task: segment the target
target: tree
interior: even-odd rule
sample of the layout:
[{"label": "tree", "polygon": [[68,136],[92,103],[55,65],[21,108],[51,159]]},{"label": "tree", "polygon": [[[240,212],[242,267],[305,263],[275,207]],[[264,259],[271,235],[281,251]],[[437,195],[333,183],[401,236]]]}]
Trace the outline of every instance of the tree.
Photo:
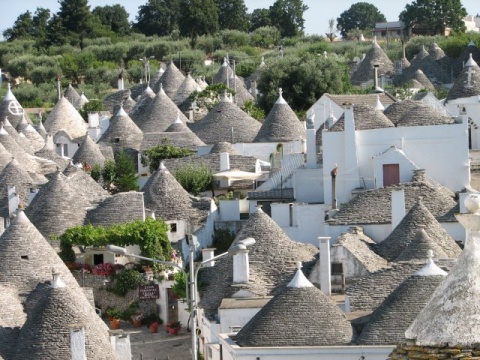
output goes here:
[{"label": "tree", "polygon": [[61,21],[67,35],[68,40],[71,45],[83,47],[83,40],[92,34],[92,25],[90,8],[88,4],[88,0],[60,0],[60,9],[57,14]]},{"label": "tree", "polygon": [[341,26],[341,34],[343,38],[346,38],[349,31],[356,28],[362,30],[375,28],[375,22],[385,22],[386,20],[385,16],[373,5],[365,2],[360,2],[354,4],[347,10],[341,13],[340,17],[337,20],[338,25]]},{"label": "tree", "polygon": [[19,15],[14,23],[13,27],[6,29],[3,33],[3,35],[7,41],[13,41],[19,39],[29,39],[33,36],[32,32],[33,24],[32,19],[32,15],[30,11],[26,11],[26,12]]},{"label": "tree", "polygon": [[219,24],[220,30],[227,29],[234,30],[247,31],[250,26],[249,17],[247,13],[247,8],[243,0],[215,0],[218,8]]},{"label": "tree", "polygon": [[47,33],[48,22],[50,18],[51,14],[49,9],[43,8],[37,8],[32,19],[33,31],[33,35],[35,39],[36,39],[38,43],[43,43],[46,37]]},{"label": "tree", "polygon": [[262,76],[257,85],[259,90],[263,95],[260,99],[260,105],[266,110],[270,109],[278,98],[278,88],[282,88],[284,98],[294,110],[305,110],[312,106],[323,94],[327,92],[333,94],[345,93],[350,90],[351,86],[349,75],[349,67],[344,63],[337,60],[335,56],[326,57],[315,54],[306,54],[301,57],[288,57],[278,58],[272,62],[262,70]]},{"label": "tree", "polygon": [[416,0],[411,3],[406,5],[405,10],[401,12],[399,19],[405,23],[406,27],[416,33],[445,35],[446,28],[449,27],[454,31],[462,32],[466,29],[463,20],[467,13],[460,0]]},{"label": "tree", "polygon": [[116,192],[138,191],[137,181],[138,177],[135,169],[135,165],[132,160],[128,155],[123,152],[119,152],[116,157],[115,177],[114,183],[116,187]]},{"label": "tree", "polygon": [[156,35],[163,36],[170,35],[174,30],[178,28],[179,6],[179,0],[148,0],[147,4],[143,5],[139,7],[138,15],[136,17],[136,23],[133,24],[133,30],[144,34],[148,36]]},{"label": "tree", "polygon": [[57,46],[64,45],[67,41],[67,33],[63,25],[62,19],[58,14],[54,14],[49,21],[47,27],[46,31],[45,44],[47,47],[52,46]]},{"label": "tree", "polygon": [[308,10],[308,6],[304,4],[302,0],[276,0],[274,4],[269,9],[271,23],[280,30],[282,37],[292,37],[302,35],[304,30],[304,20],[303,15],[306,10]]},{"label": "tree", "polygon": [[338,31],[338,29],[336,25],[334,17],[328,20],[329,26],[326,34],[325,34],[330,41],[331,42],[333,42],[337,36],[336,35]]},{"label": "tree", "polygon": [[130,32],[129,14],[122,5],[117,4],[115,5],[98,6],[93,9],[92,14],[98,17],[101,23],[111,29],[115,33],[120,36],[124,36],[129,34]]},{"label": "tree", "polygon": [[179,18],[180,35],[190,38],[190,44],[192,48],[195,48],[198,36],[212,34],[219,30],[219,21],[218,10],[214,0],[180,0],[180,7],[182,10],[182,14]]},{"label": "tree", "polygon": [[250,22],[251,24],[250,31],[254,31],[258,28],[264,27],[273,25],[272,24],[270,18],[270,14],[269,9],[254,9],[250,17]]}]

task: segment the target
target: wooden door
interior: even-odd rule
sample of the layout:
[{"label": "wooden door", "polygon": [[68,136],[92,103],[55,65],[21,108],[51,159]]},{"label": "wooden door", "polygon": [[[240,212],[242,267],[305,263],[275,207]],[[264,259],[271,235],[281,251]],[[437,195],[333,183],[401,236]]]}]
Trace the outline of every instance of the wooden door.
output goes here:
[{"label": "wooden door", "polygon": [[383,186],[385,187],[391,185],[398,184],[400,181],[399,164],[384,164],[383,167]]}]

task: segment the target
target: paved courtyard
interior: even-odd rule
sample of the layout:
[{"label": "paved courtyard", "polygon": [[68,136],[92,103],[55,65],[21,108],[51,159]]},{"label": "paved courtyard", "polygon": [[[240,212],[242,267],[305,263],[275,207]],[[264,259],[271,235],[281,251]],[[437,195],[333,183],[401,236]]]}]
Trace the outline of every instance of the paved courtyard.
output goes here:
[{"label": "paved courtyard", "polygon": [[149,330],[146,326],[135,328],[129,323],[121,321],[121,329],[127,332],[131,332],[130,337],[132,353],[132,360],[187,360],[191,358],[191,333],[182,329],[177,337],[166,332],[164,326],[159,327],[158,333],[151,334]]}]

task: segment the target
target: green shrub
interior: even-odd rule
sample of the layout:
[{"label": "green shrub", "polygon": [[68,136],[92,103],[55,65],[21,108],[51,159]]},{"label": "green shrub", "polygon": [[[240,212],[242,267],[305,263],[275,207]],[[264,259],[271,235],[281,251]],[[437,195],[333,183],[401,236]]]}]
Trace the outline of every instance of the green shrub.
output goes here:
[{"label": "green shrub", "polygon": [[139,285],[143,285],[147,283],[142,274],[136,270],[132,269],[125,269],[116,274],[111,275],[109,283],[106,290],[120,296],[124,297],[130,289],[131,290],[136,289]]},{"label": "green shrub", "polygon": [[271,48],[279,44],[281,37],[280,31],[276,27],[272,26],[264,26],[266,27],[261,27],[254,30],[250,35],[250,46],[256,46],[262,48]]},{"label": "green shrub", "polygon": [[242,32],[238,30],[231,30],[225,29],[227,30],[222,30],[220,33],[224,47],[231,48],[237,48],[242,46],[249,45],[250,41],[250,38],[248,34],[244,32]]},{"label": "green shrub", "polygon": [[222,48],[223,46],[222,40],[220,36],[216,35],[214,36],[209,36],[206,35],[198,37],[197,42],[197,46],[196,44],[197,49],[202,50],[207,54],[212,54],[217,50]]},{"label": "green shrub", "polygon": [[[231,230],[227,229],[223,229],[219,228],[220,229],[215,229],[212,247],[216,249],[216,254],[221,254],[228,251],[235,238],[235,234]],[[233,191],[226,194],[231,194],[231,199],[228,195],[226,200],[233,199]]]},{"label": "green shrub", "polygon": [[199,165],[187,164],[175,170],[174,175],[177,181],[181,184],[184,189],[195,196],[202,192],[207,190],[210,188],[212,181],[212,174],[210,170],[205,166]]},{"label": "green shrub", "polygon": [[154,173],[153,172],[158,169],[161,161],[165,159],[180,158],[193,155],[193,153],[190,149],[176,147],[171,145],[168,141],[164,140],[161,144],[151,148],[144,151],[141,157],[141,163],[145,166],[149,166],[150,172]]},{"label": "green shrub", "polygon": [[174,63],[178,68],[184,72],[190,72],[197,66],[203,66],[206,58],[206,54],[200,50],[184,50],[174,54],[170,54],[168,57],[172,59]]}]

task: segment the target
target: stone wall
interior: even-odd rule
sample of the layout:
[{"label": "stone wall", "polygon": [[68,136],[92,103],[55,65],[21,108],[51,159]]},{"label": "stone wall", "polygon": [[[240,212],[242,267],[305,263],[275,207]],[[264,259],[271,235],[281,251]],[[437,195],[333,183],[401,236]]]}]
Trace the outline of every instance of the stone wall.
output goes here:
[{"label": "stone wall", "polygon": [[138,301],[141,310],[146,315],[158,312],[157,306],[155,300],[138,300],[138,290],[129,290],[125,297],[118,296],[106,290],[104,283],[105,277],[98,275],[85,273],[83,277],[81,271],[72,271],[72,273],[78,282],[80,286],[94,289],[93,290],[93,295],[96,307],[102,310],[103,314],[108,307],[113,307],[118,308],[123,311],[134,301]]},{"label": "stone wall", "polygon": [[454,360],[458,359],[465,360],[480,360],[480,344],[476,344],[473,346],[461,346],[463,345],[455,346],[418,346],[412,341],[408,341],[398,345],[389,356],[389,360],[422,360],[429,359]]}]

